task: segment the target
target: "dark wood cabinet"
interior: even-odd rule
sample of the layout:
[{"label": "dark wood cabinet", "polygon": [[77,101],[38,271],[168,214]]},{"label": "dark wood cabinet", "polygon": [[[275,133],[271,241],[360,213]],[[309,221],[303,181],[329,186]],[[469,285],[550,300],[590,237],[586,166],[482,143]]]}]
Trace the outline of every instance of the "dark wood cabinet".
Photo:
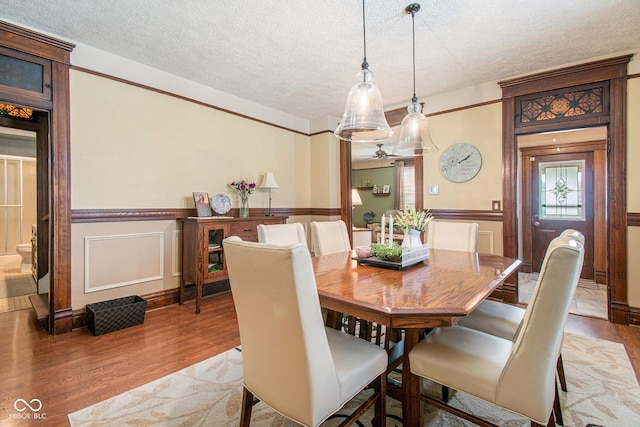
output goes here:
[{"label": "dark wood cabinet", "polygon": [[180,289],[180,305],[184,304],[186,283],[195,283],[196,291],[196,314],[200,312],[203,285],[228,280],[222,240],[230,236],[236,236],[248,241],[258,241],[257,224],[285,224],[287,217],[275,217],[223,218],[211,217],[192,217],[180,219],[181,227],[181,253],[182,259]]}]

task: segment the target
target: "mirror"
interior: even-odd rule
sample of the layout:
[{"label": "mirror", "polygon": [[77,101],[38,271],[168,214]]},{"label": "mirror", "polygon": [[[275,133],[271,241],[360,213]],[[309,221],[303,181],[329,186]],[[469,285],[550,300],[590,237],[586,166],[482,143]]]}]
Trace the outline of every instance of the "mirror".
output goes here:
[{"label": "mirror", "polygon": [[375,233],[374,224],[381,222],[381,215],[400,206],[422,209],[422,157],[409,157],[395,156],[391,153],[395,142],[391,141],[383,144],[351,144],[350,181],[351,189],[355,189],[358,193],[361,204],[353,203],[351,219],[354,229],[369,228],[373,230],[371,238],[374,243],[377,237]]}]

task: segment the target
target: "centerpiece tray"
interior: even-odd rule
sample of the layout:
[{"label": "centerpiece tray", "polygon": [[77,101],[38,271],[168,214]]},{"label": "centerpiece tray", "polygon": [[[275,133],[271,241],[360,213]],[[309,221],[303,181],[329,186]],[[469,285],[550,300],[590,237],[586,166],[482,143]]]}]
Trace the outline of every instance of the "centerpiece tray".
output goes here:
[{"label": "centerpiece tray", "polygon": [[368,265],[385,268],[398,270],[402,270],[418,264],[429,258],[429,244],[425,244],[419,247],[403,251],[401,260],[395,261],[386,260],[375,256],[365,257],[356,257],[352,258],[362,265]]}]

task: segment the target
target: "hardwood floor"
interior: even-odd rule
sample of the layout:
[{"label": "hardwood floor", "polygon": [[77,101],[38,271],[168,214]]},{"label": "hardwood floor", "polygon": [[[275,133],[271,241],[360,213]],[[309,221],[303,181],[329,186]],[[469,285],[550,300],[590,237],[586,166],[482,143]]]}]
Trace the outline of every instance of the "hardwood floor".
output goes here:
[{"label": "hardwood floor", "polygon": [[[36,320],[31,309],[0,314],[0,382],[2,389],[0,400],[0,425],[13,425],[60,426],[68,425],[66,415],[186,367],[236,346],[240,343],[231,293],[227,292],[202,299],[202,313],[195,316],[193,301],[182,306],[176,305],[148,312],[143,325],[96,337],[85,328],[57,336],[50,336]],[[571,315],[566,331],[623,343],[630,357],[637,377],[640,378],[640,327],[615,325],[603,320]],[[29,401],[35,398],[41,400],[43,405],[40,412],[46,414],[46,419],[29,422],[9,418],[16,413],[13,406],[17,398]]]}]

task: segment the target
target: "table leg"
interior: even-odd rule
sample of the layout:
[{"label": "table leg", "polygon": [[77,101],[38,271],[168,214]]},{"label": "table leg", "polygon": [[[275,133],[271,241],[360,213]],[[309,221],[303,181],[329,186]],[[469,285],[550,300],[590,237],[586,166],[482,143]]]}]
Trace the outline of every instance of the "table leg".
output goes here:
[{"label": "table leg", "polygon": [[403,411],[403,425],[409,427],[417,427],[422,426],[423,404],[421,397],[421,380],[418,376],[411,375],[408,355],[412,348],[418,343],[423,330],[423,329],[405,329],[404,350],[402,370],[402,387],[403,401],[402,405]]}]

